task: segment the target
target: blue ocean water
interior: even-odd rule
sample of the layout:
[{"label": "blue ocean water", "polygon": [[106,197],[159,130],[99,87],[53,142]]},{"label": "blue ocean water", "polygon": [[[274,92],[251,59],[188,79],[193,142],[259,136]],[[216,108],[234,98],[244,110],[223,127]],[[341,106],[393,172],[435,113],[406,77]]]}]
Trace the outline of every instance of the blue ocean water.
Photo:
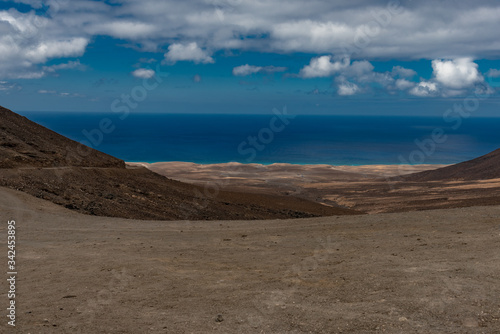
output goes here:
[{"label": "blue ocean water", "polygon": [[[448,123],[442,118],[412,117],[328,116],[299,115],[286,121],[286,125],[272,114],[266,115],[213,115],[173,114],[131,114],[123,120],[117,114],[24,112],[23,115],[63,135],[126,161],[136,162],[183,161],[199,163],[220,163],[233,161],[245,163],[260,163],[265,164],[278,163],[350,165],[411,163],[448,164],[468,160],[497,149],[500,145],[500,118],[473,118],[463,119],[459,127],[456,122]],[[107,119],[99,130],[102,119]]]}]

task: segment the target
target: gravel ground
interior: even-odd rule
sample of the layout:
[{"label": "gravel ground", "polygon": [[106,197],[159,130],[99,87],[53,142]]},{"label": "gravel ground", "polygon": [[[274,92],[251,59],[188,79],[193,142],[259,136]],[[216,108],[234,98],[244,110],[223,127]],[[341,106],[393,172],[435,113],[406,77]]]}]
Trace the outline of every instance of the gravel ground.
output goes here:
[{"label": "gravel ground", "polygon": [[[2,293],[4,315],[0,328],[3,333],[316,333],[500,333],[500,206],[494,206],[399,213],[289,220],[178,222],[145,221],[85,216],[17,191],[0,187],[0,246],[7,254],[7,220],[15,218],[17,229],[16,332],[7,323],[7,295]],[[8,291],[6,280],[2,280],[1,291]]]}]

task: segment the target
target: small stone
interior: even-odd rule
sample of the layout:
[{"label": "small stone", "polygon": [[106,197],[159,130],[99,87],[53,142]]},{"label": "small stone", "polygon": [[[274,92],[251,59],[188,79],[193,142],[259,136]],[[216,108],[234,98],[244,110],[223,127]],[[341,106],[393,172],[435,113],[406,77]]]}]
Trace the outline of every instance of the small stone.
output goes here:
[{"label": "small stone", "polygon": [[223,317],[221,317],[223,316],[219,314],[219,316],[218,314],[215,320],[216,322],[220,322],[219,323],[224,321]]},{"label": "small stone", "polygon": [[470,318],[465,318],[463,322],[464,327],[473,328],[475,327],[479,327],[478,321],[476,319],[469,317]]}]

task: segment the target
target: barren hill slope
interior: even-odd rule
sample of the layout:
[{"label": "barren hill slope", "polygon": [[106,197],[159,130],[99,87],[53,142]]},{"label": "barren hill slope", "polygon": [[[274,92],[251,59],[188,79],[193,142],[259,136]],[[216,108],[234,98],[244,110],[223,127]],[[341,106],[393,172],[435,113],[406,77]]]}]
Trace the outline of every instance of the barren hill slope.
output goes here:
[{"label": "barren hill slope", "polygon": [[127,168],[123,161],[75,142],[6,109],[0,107],[0,186],[16,189],[85,214],[138,219],[180,220],[185,219],[201,220],[222,219],[267,219],[309,217],[350,214],[359,214],[353,210],[322,205],[314,202],[287,196],[280,196],[227,192],[220,189],[207,191],[203,188],[168,179],[144,168]]},{"label": "barren hill slope", "polygon": [[497,150],[477,158],[453,165],[433,170],[407,175],[401,178],[408,181],[434,181],[457,180],[483,180],[500,178],[500,149]]},{"label": "barren hill slope", "polygon": [[96,150],[91,149],[65,137],[7,109],[0,107],[0,168],[31,167],[57,167],[64,166],[87,167],[107,167],[126,168],[123,161]]}]

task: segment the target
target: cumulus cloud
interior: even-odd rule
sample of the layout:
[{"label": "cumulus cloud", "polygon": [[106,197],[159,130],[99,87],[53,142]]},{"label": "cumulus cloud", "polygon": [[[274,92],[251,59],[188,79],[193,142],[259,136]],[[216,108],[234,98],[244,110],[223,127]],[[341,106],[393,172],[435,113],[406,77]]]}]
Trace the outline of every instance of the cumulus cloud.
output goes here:
[{"label": "cumulus cloud", "polygon": [[243,65],[233,68],[233,72],[232,70],[233,75],[238,76],[246,76],[250,75],[254,73],[258,73],[262,68],[263,67],[253,66],[246,64],[247,65]]},{"label": "cumulus cloud", "polygon": [[484,80],[483,76],[479,73],[477,64],[473,62],[471,58],[460,58],[452,60],[433,60],[432,63],[433,71],[436,81],[446,87],[453,89],[461,89],[470,87],[476,83],[485,81]]},{"label": "cumulus cloud", "polygon": [[397,79],[395,83],[395,87],[400,90],[407,90],[414,87],[416,85],[415,82],[410,81],[406,79]]},{"label": "cumulus cloud", "polygon": [[428,81],[422,81],[419,83],[413,88],[409,91],[410,94],[416,96],[423,97],[436,96],[438,93],[438,88],[436,83]]},{"label": "cumulus cloud", "polygon": [[178,61],[191,61],[195,63],[203,63],[205,64],[210,63],[214,63],[213,59],[206,50],[202,50],[195,41],[187,44],[173,44],[168,47],[168,52],[164,54],[165,60],[169,63],[175,63]]},{"label": "cumulus cloud", "polygon": [[[49,72],[57,71],[58,67],[39,67],[51,59],[78,57],[83,55],[89,42],[88,38],[81,36],[68,36],[62,35],[64,32],[52,33],[53,24],[49,19],[37,16],[32,12],[25,14],[12,9],[8,11],[0,11],[0,78],[16,78],[29,79],[40,78],[44,76]],[[50,31],[46,34],[42,32]]]},{"label": "cumulus cloud", "polygon": [[[44,3],[48,10],[42,15],[35,11],[19,12],[14,9],[0,11],[0,78],[41,77],[45,74],[40,66],[52,59],[82,56],[89,42],[97,35],[110,36],[124,40],[125,45],[154,52],[163,52],[168,45],[165,62],[189,61],[205,64],[214,62],[213,53],[222,50],[255,51],[259,52],[332,54],[348,56],[352,59],[398,59],[402,60],[427,59],[495,58],[500,56],[500,44],[497,33],[500,29],[500,5],[494,0],[456,1],[451,7],[449,1],[439,2],[431,0],[393,2],[385,0],[357,0],[353,2],[321,1],[309,1],[306,9],[302,1],[290,0],[244,1],[152,0],[132,1],[128,0],[102,1],[82,0],[74,1],[15,0],[39,9]],[[336,73],[335,64],[338,60],[322,55],[301,72],[302,77],[327,77]],[[392,78],[409,79],[416,74],[397,68],[394,73],[376,77],[379,82]],[[436,81],[453,89],[452,76],[442,73]],[[464,85],[472,79],[458,74]]]},{"label": "cumulus cloud", "polygon": [[432,61],[433,75],[430,80],[423,80],[410,90],[409,93],[415,96],[424,97],[440,96],[445,97],[450,97],[463,95],[474,92],[482,94],[490,94],[494,92],[492,88],[485,82],[483,75],[479,72],[477,64],[470,58],[457,58],[445,60],[441,59],[436,59]]},{"label": "cumulus cloud", "polygon": [[[381,0],[360,0],[350,3],[330,1],[309,1],[306,10],[300,1],[277,0],[259,1],[210,1],[188,0],[181,2],[170,0],[144,0],[140,1],[120,0],[113,1],[113,5],[103,1],[80,0],[76,1],[45,1],[52,15],[47,18],[57,31],[90,36],[105,35],[129,40],[151,50],[158,50],[173,43],[195,42],[212,50],[233,49],[273,52],[299,52],[349,54],[354,53],[357,58],[383,57],[388,58],[435,59],[447,57],[498,55],[499,46],[496,31],[500,30],[500,8],[497,2],[489,0],[459,1],[457,5],[450,6],[448,2],[425,0],[410,3]],[[40,8],[42,0],[16,0]]]},{"label": "cumulus cloud", "polygon": [[394,66],[392,70],[392,72],[393,76],[397,76],[401,78],[411,78],[417,75],[417,72],[411,69],[409,69],[399,66]]},{"label": "cumulus cloud", "polygon": [[337,91],[338,95],[343,96],[348,96],[353,95],[359,92],[360,88],[354,83],[347,81],[341,81],[338,85],[338,89]]},{"label": "cumulus cloud", "polygon": [[73,57],[82,56],[89,41],[85,38],[75,37],[77,38],[69,38],[61,40],[52,40],[38,43],[34,48],[28,49],[25,55],[25,59],[35,64],[45,63],[48,60],[54,58]]},{"label": "cumulus cloud", "polygon": [[300,72],[300,76],[304,78],[327,77],[331,76],[343,69],[349,66],[350,60],[349,58],[345,58],[340,60],[333,60],[332,57],[327,55],[318,57],[311,60],[309,65],[305,66]]},{"label": "cumulus cloud", "polygon": [[132,72],[132,75],[137,78],[145,79],[149,79],[155,76],[155,71],[151,69],[149,69],[139,68]]},{"label": "cumulus cloud", "polygon": [[[343,58],[339,60],[334,60],[333,56],[323,56],[311,59],[310,64],[301,69],[299,74],[302,78],[335,77],[335,82],[337,82],[339,89],[338,91],[340,95],[352,95],[370,90],[370,87],[375,84],[381,86],[385,89],[392,89],[395,82],[395,77],[402,74],[406,76],[412,74],[413,70],[407,69],[400,67],[395,71],[391,72],[378,72],[374,70],[374,66],[368,61],[364,60],[351,62],[349,58]],[[399,86],[405,84],[400,81]]]},{"label": "cumulus cloud", "polygon": [[236,76],[247,76],[256,73],[268,73],[283,72],[287,70],[287,68],[285,67],[267,66],[264,67],[260,66],[255,66],[247,64],[233,68],[232,74]]},{"label": "cumulus cloud", "polygon": [[[424,97],[433,97],[437,96],[448,97],[463,95],[477,90],[478,85],[484,86],[483,90],[492,92],[491,88],[485,83],[483,75],[479,72],[477,64],[470,58],[459,58],[447,60],[437,59],[431,62],[433,70],[431,79],[422,79],[417,83],[413,79],[417,74],[414,70],[395,65],[391,71],[378,72],[370,62],[365,60],[351,62],[348,57],[341,60],[336,60],[331,56],[320,56],[312,59],[309,64],[302,68],[299,75],[304,78],[332,77],[337,85],[339,95],[352,95],[381,89],[391,94],[397,91],[403,91],[415,96]],[[487,73],[500,76],[500,72],[493,69]]]}]

